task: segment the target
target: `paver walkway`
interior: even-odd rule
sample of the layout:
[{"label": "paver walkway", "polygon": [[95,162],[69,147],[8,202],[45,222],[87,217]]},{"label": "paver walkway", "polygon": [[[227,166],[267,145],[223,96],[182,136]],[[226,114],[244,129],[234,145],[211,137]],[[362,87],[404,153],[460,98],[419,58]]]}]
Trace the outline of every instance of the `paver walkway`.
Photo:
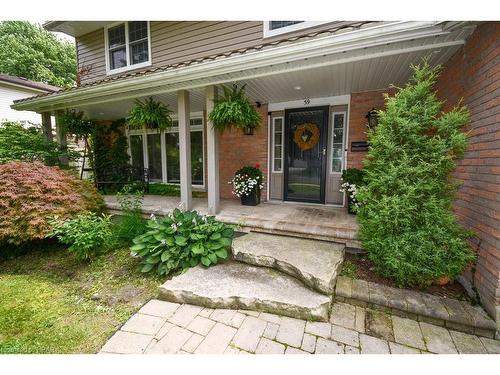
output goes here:
[{"label": "paver walkway", "polygon": [[463,333],[426,323],[398,317],[378,311],[342,303],[334,303],[330,323],[310,322],[287,317],[253,311],[221,309],[211,309],[193,305],[179,304],[157,300],[152,300],[145,305],[121,327],[102,348],[100,353],[125,354],[159,354],[163,353],[196,354],[310,354],[341,354],[376,353],[381,354],[446,353],[500,353],[500,341]]}]

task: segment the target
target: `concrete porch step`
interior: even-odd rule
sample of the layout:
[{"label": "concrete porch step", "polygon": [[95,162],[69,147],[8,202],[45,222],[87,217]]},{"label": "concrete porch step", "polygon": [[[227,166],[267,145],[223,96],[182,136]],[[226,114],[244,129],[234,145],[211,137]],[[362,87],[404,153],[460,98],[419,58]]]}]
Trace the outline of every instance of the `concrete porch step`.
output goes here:
[{"label": "concrete porch step", "polygon": [[301,319],[320,321],[328,321],[331,298],[313,291],[304,286],[296,279],[270,268],[258,267],[239,262],[229,261],[207,268],[200,266],[189,269],[184,273],[169,280],[160,286],[160,299],[172,302],[193,304],[213,308],[222,308],[255,310],[288,316]]},{"label": "concrete porch step", "polygon": [[336,243],[253,232],[234,238],[232,249],[235,259],[252,265],[263,266],[276,269],[298,279],[306,285],[322,293],[329,295],[334,293],[336,279],[344,258],[344,245]]}]

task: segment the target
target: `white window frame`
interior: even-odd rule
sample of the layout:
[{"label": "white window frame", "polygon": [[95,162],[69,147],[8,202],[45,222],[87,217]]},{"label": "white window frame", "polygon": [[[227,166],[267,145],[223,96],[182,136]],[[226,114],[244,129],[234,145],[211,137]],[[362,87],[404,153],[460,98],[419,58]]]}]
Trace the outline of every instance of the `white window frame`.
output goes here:
[{"label": "white window frame", "polygon": [[[148,61],[132,65],[130,65],[129,44],[130,44],[129,40],[128,23],[134,21],[125,21],[121,22],[117,22],[107,25],[104,29],[105,56],[106,68],[106,74],[109,75],[125,72],[131,70],[147,67],[152,65],[151,44],[151,40],[150,23],[151,22],[147,21],[148,43]],[[110,68],[109,50],[109,41],[108,30],[124,23],[125,29],[125,44],[127,65],[124,67],[113,69]]]},{"label": "white window frame", "polygon": [[296,31],[313,27],[332,22],[333,21],[305,21],[295,24],[280,28],[272,30],[270,28],[270,21],[264,21],[263,24],[264,29],[263,30],[263,37],[266,38],[273,37],[279,35],[285,34]]},{"label": "white window frame", "polygon": [[[276,117],[272,117],[272,130],[271,134],[272,144],[272,150],[271,154],[272,159],[271,168],[272,173],[283,173],[284,165],[284,117],[280,116]],[[280,154],[281,162],[281,170],[276,172],[275,167],[275,133],[275,123],[277,119],[281,119],[282,123],[281,138],[281,156]]]},{"label": "white window frame", "polygon": [[[332,175],[341,175],[345,167],[346,163],[345,147],[346,141],[346,135],[347,111],[333,111],[331,114],[332,118],[331,125],[331,144],[329,166],[329,173]],[[341,166],[340,171],[333,171],[333,155],[335,127],[335,115],[343,115],[343,127],[342,142],[341,155],[342,153],[341,162]],[[338,157],[334,159],[339,159]]]},{"label": "white window frame", "polygon": [[[128,151],[131,163],[132,162],[131,155],[131,149],[130,136],[137,135],[142,135],[143,149],[144,167],[149,169],[149,162],[147,144],[147,134],[160,134],[162,170],[162,180],[151,180],[151,182],[159,182],[172,185],[181,185],[178,183],[168,182],[167,178],[168,174],[165,136],[166,133],[178,133],[180,129],[176,126],[163,131],[158,132],[156,129],[129,129],[127,133],[129,149]],[[206,185],[205,176],[206,160],[205,155],[205,138],[204,119],[202,114],[198,113],[194,114],[190,114],[190,120],[201,120],[201,124],[197,125],[190,125],[190,132],[194,132],[197,131],[202,133],[202,147],[203,169],[203,181],[201,185],[197,184],[192,184],[192,189],[204,190]],[[172,120],[176,121],[177,117],[173,115]]]}]

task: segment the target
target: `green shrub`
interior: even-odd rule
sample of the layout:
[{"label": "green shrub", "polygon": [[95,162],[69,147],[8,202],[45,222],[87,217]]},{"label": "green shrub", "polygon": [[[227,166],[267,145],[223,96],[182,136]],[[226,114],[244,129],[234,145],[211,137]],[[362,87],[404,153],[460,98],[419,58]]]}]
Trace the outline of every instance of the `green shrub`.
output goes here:
[{"label": "green shrub", "polygon": [[357,185],[355,186],[360,187],[365,184],[364,179],[365,174],[364,170],[355,168],[349,168],[342,171],[342,180],[347,183]]},{"label": "green shrub", "polygon": [[89,211],[98,212],[104,209],[104,200],[89,181],[81,180],[73,172],[61,170],[57,167],[50,167],[38,162],[10,162],[5,164],[0,164],[0,243],[18,245],[22,243],[45,238],[52,230],[47,218],[55,216],[66,219],[83,212]]},{"label": "green shrub", "polygon": [[119,203],[122,214],[112,228],[113,232],[114,241],[116,245],[129,245],[132,240],[146,231],[146,221],[142,216],[141,208],[143,199],[143,195],[142,191],[138,190],[132,185],[126,185],[121,191],[117,193],[117,199]]},{"label": "green shrub", "polygon": [[189,211],[183,212],[176,208],[171,214],[162,218],[152,218],[147,224],[149,230],[144,234],[134,239],[134,244],[131,248],[131,255],[141,257],[143,266],[141,272],[149,272],[154,269],[160,276],[195,266],[201,262],[205,267],[217,263],[219,259],[226,259],[231,245],[234,232],[234,227],[217,221],[213,216],[202,216],[195,211]]},{"label": "green shrub", "polygon": [[366,186],[360,189],[357,196],[361,203],[358,213],[360,228],[360,237],[370,259],[379,274],[392,279],[400,286],[427,285],[438,278],[445,276],[455,278],[475,257],[467,242],[468,233],[460,226],[451,210],[456,186],[450,175],[456,166],[456,160],[463,155],[466,145],[466,135],[460,130],[470,119],[465,107],[457,107],[447,113],[441,113],[442,103],[437,100],[434,88],[439,73],[438,68],[430,68],[425,61],[421,66],[413,67],[414,73],[411,81],[394,96],[386,98],[386,110],[379,112],[379,125],[368,136],[370,146],[367,158],[364,162]]},{"label": "green shrub", "polygon": [[70,219],[62,220],[57,216],[49,220],[53,230],[48,236],[55,236],[61,242],[69,246],[69,250],[72,251],[79,260],[89,260],[99,254],[104,252],[108,248],[107,244],[111,235],[111,216],[107,215],[99,216],[92,212],[77,214],[76,217]]},{"label": "green shrub", "polygon": [[40,127],[32,126],[26,126],[19,122],[7,122],[0,123],[0,165],[12,161],[26,161],[24,162],[39,161],[49,165],[58,165],[60,156],[66,155],[69,160],[75,160],[79,157],[78,153],[69,151],[67,153],[60,151],[56,142],[51,142],[46,140]]}]

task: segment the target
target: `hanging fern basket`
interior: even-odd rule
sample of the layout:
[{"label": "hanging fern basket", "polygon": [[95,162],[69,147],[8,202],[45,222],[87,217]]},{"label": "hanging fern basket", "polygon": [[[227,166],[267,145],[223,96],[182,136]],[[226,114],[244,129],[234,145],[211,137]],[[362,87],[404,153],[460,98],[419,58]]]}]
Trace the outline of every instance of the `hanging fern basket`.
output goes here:
[{"label": "hanging fern basket", "polygon": [[166,130],[172,126],[172,120],[171,116],[173,112],[168,106],[150,97],[143,101],[136,99],[133,106],[130,110],[126,119],[130,128],[135,129],[141,129],[145,127],[152,129],[158,129],[158,131]]},{"label": "hanging fern basket", "polygon": [[245,85],[238,89],[239,88],[235,85],[230,89],[224,86],[223,87],[223,94],[215,103],[213,110],[209,113],[208,118],[213,123],[213,128],[222,131],[226,129],[233,128],[241,129],[246,135],[252,135],[254,130],[258,128],[261,122],[261,116],[245,95]]}]

